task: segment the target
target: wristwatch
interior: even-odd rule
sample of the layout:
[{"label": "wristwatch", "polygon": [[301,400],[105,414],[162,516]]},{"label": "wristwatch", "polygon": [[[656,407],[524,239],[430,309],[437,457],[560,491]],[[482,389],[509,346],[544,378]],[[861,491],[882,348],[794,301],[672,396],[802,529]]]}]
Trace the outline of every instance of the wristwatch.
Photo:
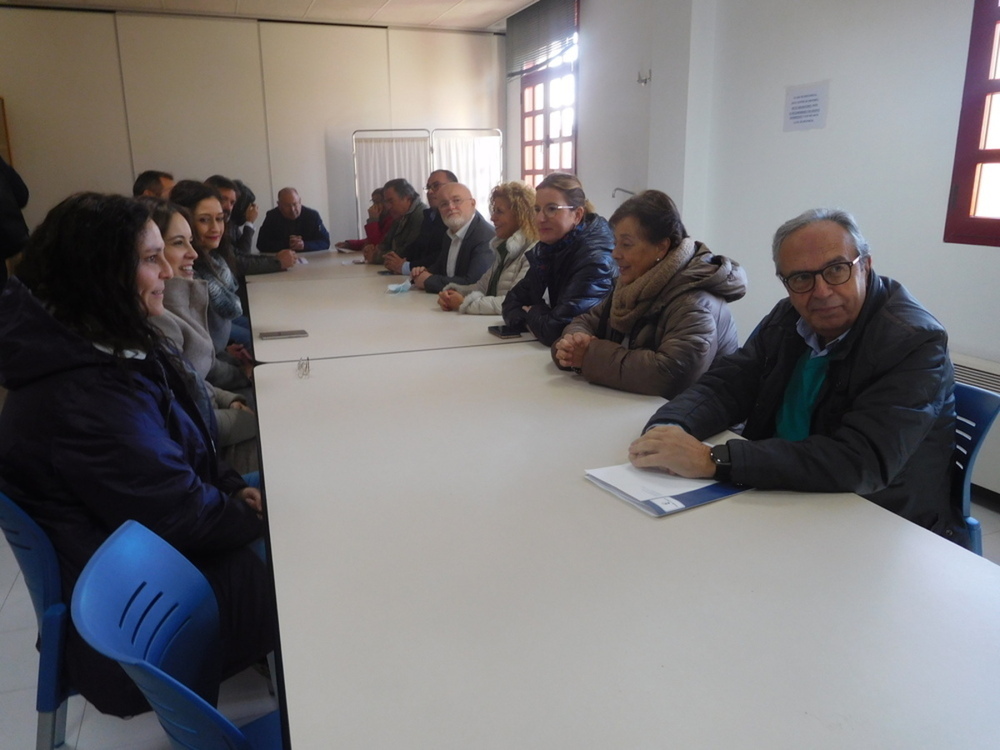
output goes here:
[{"label": "wristwatch", "polygon": [[732,464],[730,458],[730,452],[727,443],[721,443],[711,448],[710,452],[710,456],[716,468],[714,478],[719,481],[724,482],[731,482],[732,478]]}]

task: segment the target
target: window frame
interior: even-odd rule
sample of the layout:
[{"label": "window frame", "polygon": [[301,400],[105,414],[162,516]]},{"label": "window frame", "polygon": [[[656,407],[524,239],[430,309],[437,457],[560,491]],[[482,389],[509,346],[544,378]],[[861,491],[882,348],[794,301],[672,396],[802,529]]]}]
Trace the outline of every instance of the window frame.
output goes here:
[{"label": "window frame", "polygon": [[[944,235],[944,242],[955,243],[1000,246],[1000,219],[972,216],[980,164],[1000,164],[1000,149],[982,149],[983,127],[987,97],[991,94],[1000,94],[1000,75],[995,79],[990,77],[994,59],[994,46],[1000,39],[1000,2],[996,0],[975,0],[966,71]],[[1000,107],[1000,96],[996,101]]]},{"label": "window frame", "polygon": [[[530,186],[535,186],[548,174],[554,171],[575,173],[577,162],[578,102],[577,98],[579,77],[577,73],[577,60],[572,62],[548,67],[522,75],[521,80],[519,109],[521,121],[521,179]],[[554,81],[567,75],[572,75],[574,88],[573,105],[574,114],[572,133],[568,136],[560,136],[554,139],[550,135],[551,112],[556,111],[551,106],[551,88]],[[560,162],[559,167],[552,167],[550,159],[550,146],[556,144],[569,143],[572,149],[572,164],[568,167]],[[541,109],[533,108],[530,113],[525,109],[526,93],[528,89],[533,89],[539,84],[545,84],[545,102]],[[532,138],[528,140],[525,124],[530,115],[542,114],[543,120],[543,138],[537,138],[537,132],[532,132]],[[527,169],[526,150],[541,147],[543,158],[541,166],[533,159],[531,169]]]}]

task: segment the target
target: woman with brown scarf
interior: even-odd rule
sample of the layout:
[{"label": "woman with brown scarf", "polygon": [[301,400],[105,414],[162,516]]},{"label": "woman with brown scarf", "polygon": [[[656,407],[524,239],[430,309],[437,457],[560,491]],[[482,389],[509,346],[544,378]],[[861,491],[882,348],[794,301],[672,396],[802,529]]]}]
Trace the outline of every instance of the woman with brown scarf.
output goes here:
[{"label": "woman with brown scarf", "polygon": [[627,391],[670,398],[692,384],[721,356],[738,349],[737,331],[726,303],[741,299],[746,291],[746,273],[739,264],[727,257],[715,255],[704,245],[689,238],[673,199],[658,190],[647,190],[623,202],[609,220],[615,235],[614,258],[621,272],[612,294],[590,310],[575,318],[552,347],[552,357],[560,368],[580,373],[590,382]]}]

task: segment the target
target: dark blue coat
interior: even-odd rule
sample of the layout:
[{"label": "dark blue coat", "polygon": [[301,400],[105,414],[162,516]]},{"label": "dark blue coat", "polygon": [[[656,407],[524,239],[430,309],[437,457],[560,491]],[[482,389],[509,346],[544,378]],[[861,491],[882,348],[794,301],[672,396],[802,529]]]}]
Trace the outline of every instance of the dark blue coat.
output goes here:
[{"label": "dark blue coat", "polygon": [[[68,600],[81,570],[98,546],[126,519],[137,519],[179,549],[211,578],[222,611],[231,606],[224,582],[227,567],[247,568],[242,548],[262,534],[262,522],[244,501],[231,495],[246,486],[240,475],[220,465],[215,451],[210,409],[205,409],[182,364],[178,369],[166,351],[156,350],[145,359],[120,359],[97,349],[93,344],[55,320],[15,277],[8,282],[0,296],[0,383],[10,391],[0,417],[0,477],[11,494],[47,532],[59,556],[64,593]],[[116,664],[95,655],[72,633],[67,658],[70,681],[102,711],[129,715],[145,708]],[[251,563],[246,572],[266,582],[266,570],[253,571]]]},{"label": "dark blue coat", "polygon": [[292,220],[285,218],[277,207],[268,211],[262,224],[257,239],[257,249],[263,253],[276,253],[288,248],[290,235],[302,236],[305,252],[330,249],[330,239],[329,234],[319,214],[316,210],[303,206],[299,216]]},{"label": "dark blue coat", "polygon": [[[543,344],[550,346],[561,336],[564,328],[573,318],[593,307],[611,292],[618,273],[617,265],[611,255],[614,244],[614,235],[605,219],[595,214],[588,214],[584,221],[558,242],[551,245],[540,242],[527,253],[529,269],[525,277],[508,292],[503,304],[503,316],[506,324],[522,330],[529,329]],[[530,313],[523,310],[523,306],[531,306]]]}]

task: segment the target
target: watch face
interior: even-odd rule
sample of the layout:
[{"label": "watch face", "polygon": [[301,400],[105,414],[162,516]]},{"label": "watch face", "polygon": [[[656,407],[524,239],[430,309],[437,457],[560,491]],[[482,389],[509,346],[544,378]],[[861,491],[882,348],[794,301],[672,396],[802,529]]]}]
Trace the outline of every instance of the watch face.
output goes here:
[{"label": "watch face", "polygon": [[714,463],[718,465],[724,464],[728,465],[730,461],[728,446],[723,443],[712,448],[710,452],[711,457]]}]

